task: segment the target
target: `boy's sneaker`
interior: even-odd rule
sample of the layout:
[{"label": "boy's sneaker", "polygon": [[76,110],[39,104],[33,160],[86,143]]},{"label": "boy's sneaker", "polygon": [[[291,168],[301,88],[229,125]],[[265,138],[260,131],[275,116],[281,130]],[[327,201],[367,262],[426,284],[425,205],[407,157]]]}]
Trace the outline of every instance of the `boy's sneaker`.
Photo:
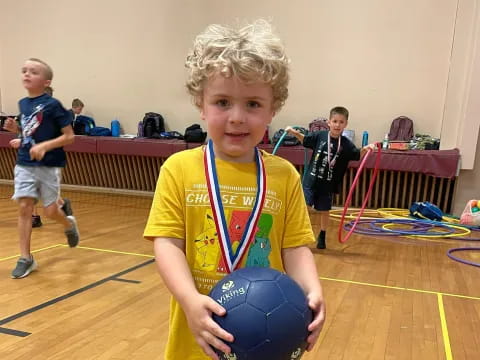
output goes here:
[{"label": "boy's sneaker", "polygon": [[42,227],[40,226],[42,226],[41,217],[38,215],[32,215],[32,228]]},{"label": "boy's sneaker", "polygon": [[73,216],[67,216],[68,221],[70,222],[72,226],[69,230],[65,230],[65,235],[66,233],[68,243],[70,247],[75,247],[78,245],[79,241],[79,233],[78,228],[75,217]]},{"label": "boy's sneaker", "polygon": [[64,203],[61,207],[61,210],[66,214],[64,215],[69,216],[73,215],[73,211],[71,205],[71,201],[68,199],[65,198],[63,199]]},{"label": "boy's sneaker", "polygon": [[11,277],[15,279],[22,278],[23,278],[27,276],[33,271],[37,268],[37,264],[33,257],[32,255],[30,260],[22,257],[18,260],[15,269],[11,272]]},{"label": "boy's sneaker", "polygon": [[317,240],[317,249],[326,249],[326,231],[324,231],[322,230],[319,234]]},{"label": "boy's sneaker", "polygon": [[318,239],[316,248],[319,249],[326,249],[326,244],[325,239]]}]

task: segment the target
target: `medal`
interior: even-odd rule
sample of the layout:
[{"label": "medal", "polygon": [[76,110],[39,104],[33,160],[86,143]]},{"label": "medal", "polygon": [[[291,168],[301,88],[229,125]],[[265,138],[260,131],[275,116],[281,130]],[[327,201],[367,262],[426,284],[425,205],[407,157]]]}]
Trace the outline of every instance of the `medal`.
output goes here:
[{"label": "medal", "polygon": [[257,191],[253,208],[248,219],[239,246],[234,254],[231,244],[222,201],[215,162],[215,157],[212,140],[209,140],[206,146],[204,154],[204,165],[210,204],[214,218],[218,238],[224,261],[227,267],[228,274],[237,268],[248,249],[250,244],[254,239],[257,225],[264,203],[266,195],[266,178],[263,160],[259,150],[255,147],[255,157],[257,172]]}]

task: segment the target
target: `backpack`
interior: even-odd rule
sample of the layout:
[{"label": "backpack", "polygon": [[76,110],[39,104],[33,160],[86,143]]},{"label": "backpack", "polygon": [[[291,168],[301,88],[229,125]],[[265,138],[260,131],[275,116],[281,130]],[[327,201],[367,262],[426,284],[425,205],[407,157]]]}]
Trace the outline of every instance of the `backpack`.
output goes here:
[{"label": "backpack", "polygon": [[[283,139],[281,145],[288,146],[294,146],[299,145],[301,144],[299,140],[293,135],[291,134],[287,134]],[[279,129],[279,130],[275,132],[273,136],[272,141],[273,144],[277,144],[277,143],[283,135],[285,131],[284,129]],[[298,128],[296,129],[304,134],[308,131],[304,128]]]},{"label": "backpack", "polygon": [[184,138],[182,134],[177,131],[172,131],[168,132],[162,132],[160,133],[160,137],[163,139],[176,139],[183,140]]},{"label": "backpack", "polygon": [[112,132],[111,129],[104,127],[100,127],[96,126],[91,129],[89,135],[92,136],[112,136]]},{"label": "backpack", "polygon": [[319,117],[310,122],[308,126],[309,126],[309,132],[321,131],[324,130],[329,131],[330,129],[328,123],[327,124],[328,119],[321,117]]},{"label": "backpack", "polygon": [[90,135],[92,129],[96,126],[93,118],[83,115],[78,115],[75,119],[73,125],[74,134],[77,135]]},{"label": "backpack", "polygon": [[142,122],[143,128],[143,136],[147,138],[161,138],[160,133],[165,132],[165,128],[164,119],[160,114],[152,112],[146,112]]},{"label": "backpack", "polygon": [[414,133],[413,128],[413,121],[409,118],[405,116],[401,116],[394,119],[391,124],[390,130],[388,136],[388,141],[410,141],[413,137]]},{"label": "backpack", "polygon": [[443,216],[443,212],[435,205],[429,202],[425,201],[426,202],[414,202],[411,206],[409,210],[411,216],[421,219],[425,219],[438,221],[442,221]]},{"label": "backpack", "polygon": [[207,133],[203,131],[199,124],[194,124],[186,128],[184,135],[184,139],[186,142],[203,143],[207,137]]}]

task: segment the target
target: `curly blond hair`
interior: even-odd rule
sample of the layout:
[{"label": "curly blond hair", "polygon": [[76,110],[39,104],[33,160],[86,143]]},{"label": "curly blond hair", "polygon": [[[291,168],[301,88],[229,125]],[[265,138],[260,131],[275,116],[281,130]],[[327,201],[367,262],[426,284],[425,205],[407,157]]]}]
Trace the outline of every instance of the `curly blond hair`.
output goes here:
[{"label": "curly blond hair", "polygon": [[261,19],[238,29],[215,24],[208,26],[205,31],[196,37],[193,48],[189,53],[186,59],[185,66],[190,72],[186,83],[187,90],[192,96],[196,106],[201,108],[203,97],[203,91],[206,80],[213,75],[218,74],[227,77],[236,76],[247,83],[260,81],[272,86],[273,94],[273,110],[278,112],[284,104],[288,96],[289,68],[289,60],[285,53],[284,48],[280,40],[273,32],[271,24],[267,21]]}]

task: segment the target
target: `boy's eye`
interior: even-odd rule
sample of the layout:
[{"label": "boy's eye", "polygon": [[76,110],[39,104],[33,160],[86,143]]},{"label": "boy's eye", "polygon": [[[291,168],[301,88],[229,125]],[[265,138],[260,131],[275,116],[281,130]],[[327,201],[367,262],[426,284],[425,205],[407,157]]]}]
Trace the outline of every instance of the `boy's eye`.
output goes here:
[{"label": "boy's eye", "polygon": [[216,105],[223,107],[225,107],[229,105],[229,104],[228,100],[224,99],[221,99],[216,101]]},{"label": "boy's eye", "polygon": [[248,101],[247,105],[249,106],[247,107],[253,108],[257,108],[261,106],[259,102],[255,101]]}]

